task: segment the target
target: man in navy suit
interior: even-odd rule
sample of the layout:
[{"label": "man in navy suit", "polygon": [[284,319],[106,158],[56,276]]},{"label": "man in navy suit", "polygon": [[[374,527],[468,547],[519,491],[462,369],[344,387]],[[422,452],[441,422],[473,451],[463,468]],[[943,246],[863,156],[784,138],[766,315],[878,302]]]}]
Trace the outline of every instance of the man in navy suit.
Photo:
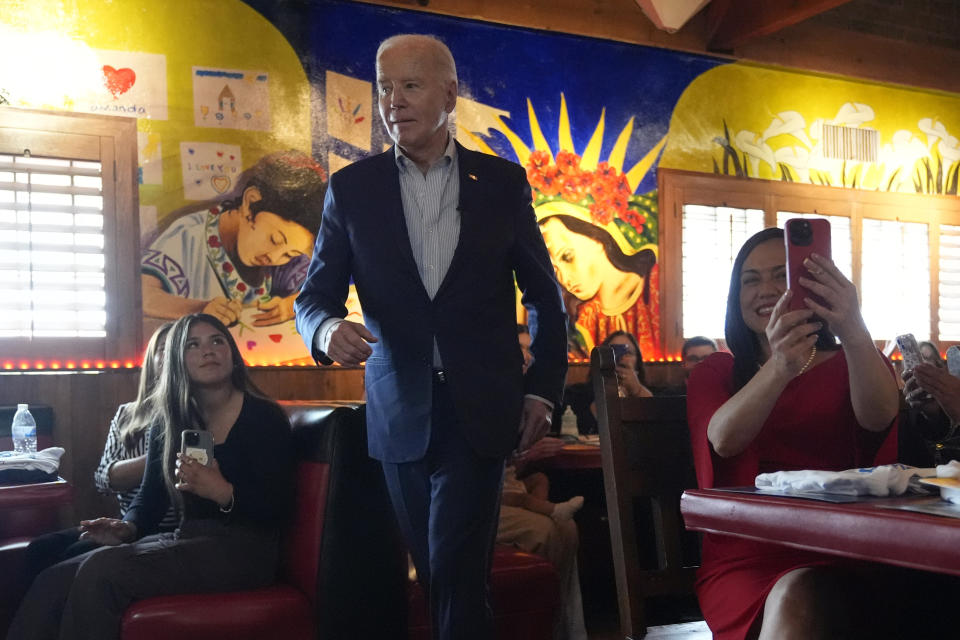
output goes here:
[{"label": "man in navy suit", "polygon": [[[381,461],[394,508],[430,604],[435,637],[462,640],[493,637],[493,624],[487,594],[490,555],[496,532],[504,457],[514,449],[525,450],[548,430],[551,406],[560,400],[566,369],[566,328],[559,287],[533,211],[524,169],[511,162],[465,149],[449,134],[448,117],[456,105],[458,84],[454,59],[445,45],[430,36],[399,35],[380,43],[376,65],[380,115],[396,146],[386,152],[352,164],[331,176],[320,230],[307,278],[295,305],[298,328],[318,362],[357,365],[365,361],[369,453]],[[516,282],[528,313],[534,361],[525,374],[516,335]],[[345,320],[345,296],[352,276],[363,309],[365,326]]]}]

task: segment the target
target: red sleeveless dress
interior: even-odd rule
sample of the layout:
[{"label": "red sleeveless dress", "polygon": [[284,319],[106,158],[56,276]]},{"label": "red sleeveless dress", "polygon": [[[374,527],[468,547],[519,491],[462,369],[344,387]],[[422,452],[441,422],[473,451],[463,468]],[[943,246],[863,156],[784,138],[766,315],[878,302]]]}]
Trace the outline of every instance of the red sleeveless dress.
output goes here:
[{"label": "red sleeveless dress", "polygon": [[[714,453],[707,437],[707,426],[715,411],[733,395],[733,357],[727,353],[714,353],[694,370],[688,383],[688,421],[698,481],[700,488],[753,486],[756,475],[767,472],[804,469],[839,470],[894,462],[896,458],[896,424],[880,434],[866,431],[858,425],[851,402],[847,363],[843,351],[794,379],[785,388],[758,436],[745,452],[730,458],[721,458]],[[697,574],[696,589],[702,612],[716,640],[744,639],[762,610],[767,594],[781,576],[796,568],[848,562],[831,556],[770,544],[714,534],[704,534],[701,566]]]}]

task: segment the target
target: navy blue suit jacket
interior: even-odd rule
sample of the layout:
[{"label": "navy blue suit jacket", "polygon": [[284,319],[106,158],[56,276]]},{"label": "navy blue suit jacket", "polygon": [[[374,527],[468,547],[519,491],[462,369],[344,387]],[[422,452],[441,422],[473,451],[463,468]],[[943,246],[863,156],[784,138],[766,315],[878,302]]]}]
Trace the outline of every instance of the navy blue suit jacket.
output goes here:
[{"label": "navy blue suit jacket", "polygon": [[[325,319],[346,316],[345,301],[351,276],[355,283],[367,328],[379,339],[365,365],[369,454],[385,462],[408,462],[424,457],[430,438],[433,342],[436,338],[459,420],[472,447],[483,456],[504,456],[516,447],[524,394],[534,394],[559,403],[566,371],[566,324],[559,287],[531,205],[530,191],[523,168],[500,158],[471,151],[458,144],[460,236],[449,270],[432,301],[425,290],[412,253],[403,212],[398,170],[393,149],[347,166],[330,177],[322,222],[307,277],[295,304],[297,327],[318,362],[329,364],[331,359],[314,347],[314,335]],[[516,329],[515,277],[527,308],[535,360],[524,377]]]}]

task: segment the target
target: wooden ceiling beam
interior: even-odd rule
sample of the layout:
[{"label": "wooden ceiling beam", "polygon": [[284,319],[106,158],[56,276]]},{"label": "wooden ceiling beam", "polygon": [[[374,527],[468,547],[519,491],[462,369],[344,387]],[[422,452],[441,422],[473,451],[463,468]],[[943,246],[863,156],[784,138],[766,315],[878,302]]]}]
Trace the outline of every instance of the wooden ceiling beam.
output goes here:
[{"label": "wooden ceiling beam", "polygon": [[770,34],[846,3],[851,0],[796,0],[772,2],[768,0],[733,0],[721,1],[715,0],[711,5],[711,13],[708,19],[708,50],[718,52],[731,51],[750,39]]}]

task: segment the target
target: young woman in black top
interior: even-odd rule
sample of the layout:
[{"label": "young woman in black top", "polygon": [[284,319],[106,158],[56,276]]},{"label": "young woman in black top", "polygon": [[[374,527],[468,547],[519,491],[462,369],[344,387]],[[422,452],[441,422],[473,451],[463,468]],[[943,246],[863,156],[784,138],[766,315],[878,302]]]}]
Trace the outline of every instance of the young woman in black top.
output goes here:
[{"label": "young woman in black top", "polygon": [[[123,612],[132,601],[153,596],[257,588],[273,582],[278,562],[280,529],[292,512],[294,489],[294,460],[289,423],[281,409],[253,386],[233,338],[224,325],[211,315],[195,314],[178,319],[168,335],[163,366],[154,404],[157,413],[151,433],[141,490],[122,520],[105,518],[81,522],[84,537],[107,545],[49,568],[36,578],[9,630],[8,640],[51,638],[105,640],[118,637]],[[208,467],[178,453],[183,429],[204,429],[214,435],[214,458]],[[181,514],[180,526],[174,533],[154,533],[171,500]]]}]

